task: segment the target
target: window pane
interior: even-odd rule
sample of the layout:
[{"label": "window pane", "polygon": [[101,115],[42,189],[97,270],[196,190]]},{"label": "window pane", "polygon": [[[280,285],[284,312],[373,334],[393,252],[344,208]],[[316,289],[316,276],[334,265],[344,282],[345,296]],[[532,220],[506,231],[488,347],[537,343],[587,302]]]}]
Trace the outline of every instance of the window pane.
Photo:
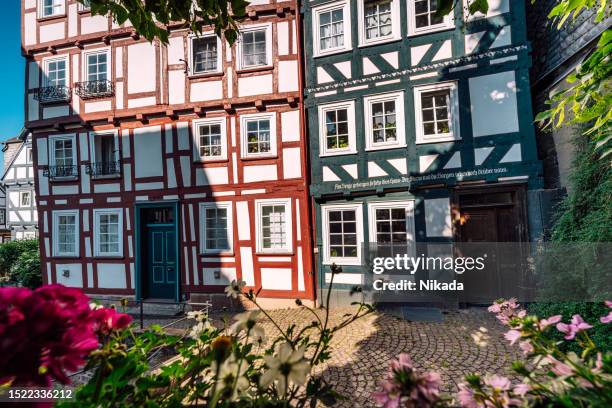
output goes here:
[{"label": "window pane", "polygon": [[285,205],[266,205],[261,207],[261,233],[262,247],[265,249],[283,249],[287,247],[287,240],[286,209]]},{"label": "window pane", "polygon": [[230,235],[231,231],[228,230],[228,212],[227,208],[220,208],[206,208],[204,212],[205,238],[205,248],[208,250],[214,250],[221,251],[230,249]]},{"label": "window pane", "polygon": [[192,50],[192,64],[194,73],[198,73],[213,72],[218,70],[217,63],[217,40],[216,36],[207,36],[209,37],[195,38],[192,41],[193,52]]}]

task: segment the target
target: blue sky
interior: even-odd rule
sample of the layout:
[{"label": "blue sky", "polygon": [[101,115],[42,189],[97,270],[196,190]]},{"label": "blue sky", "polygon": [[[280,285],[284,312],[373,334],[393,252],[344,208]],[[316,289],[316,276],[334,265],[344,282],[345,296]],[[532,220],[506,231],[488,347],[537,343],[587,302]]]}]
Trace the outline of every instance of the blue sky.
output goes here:
[{"label": "blue sky", "polygon": [[0,53],[3,57],[4,63],[0,65],[0,76],[3,80],[3,94],[0,100],[0,141],[7,139],[16,135],[23,126],[24,105],[23,100],[24,88],[25,60],[21,55],[21,22],[20,13],[21,1],[17,0],[3,1],[3,11],[5,17],[0,27]]}]

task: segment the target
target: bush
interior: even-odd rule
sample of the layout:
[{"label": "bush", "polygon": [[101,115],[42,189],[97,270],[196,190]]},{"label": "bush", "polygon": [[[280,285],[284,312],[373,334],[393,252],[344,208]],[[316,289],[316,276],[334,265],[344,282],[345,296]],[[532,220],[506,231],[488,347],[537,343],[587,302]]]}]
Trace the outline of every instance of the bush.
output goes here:
[{"label": "bush", "polygon": [[40,269],[40,262],[39,245],[38,240],[20,240],[16,241],[11,241],[0,245],[0,281],[7,281],[11,284],[15,284],[31,288],[35,288],[41,286],[42,282],[42,277]]},{"label": "bush", "polygon": [[[564,321],[570,320],[573,315],[578,314],[582,316],[586,322],[594,326],[589,332],[590,336],[597,348],[604,352],[612,351],[612,326],[608,324],[604,324],[599,321],[600,317],[607,313],[608,308],[602,302],[555,302],[553,303],[537,303],[531,304],[528,308],[528,313],[539,316],[544,316],[561,315]],[[562,344],[564,351],[571,351],[578,352],[580,349],[577,343],[573,342],[566,342]],[[560,331],[553,334],[556,340],[562,341],[563,335]]]}]

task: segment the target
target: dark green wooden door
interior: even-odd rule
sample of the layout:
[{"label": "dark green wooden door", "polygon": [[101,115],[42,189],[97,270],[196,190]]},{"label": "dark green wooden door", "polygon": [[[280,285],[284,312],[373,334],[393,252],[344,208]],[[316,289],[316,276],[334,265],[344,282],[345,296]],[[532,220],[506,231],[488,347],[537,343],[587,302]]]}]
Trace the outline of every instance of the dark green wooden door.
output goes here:
[{"label": "dark green wooden door", "polygon": [[146,270],[148,284],[147,290],[147,294],[149,298],[171,299],[175,297],[176,283],[176,243],[175,231],[174,227],[162,226],[148,226],[146,230]]}]

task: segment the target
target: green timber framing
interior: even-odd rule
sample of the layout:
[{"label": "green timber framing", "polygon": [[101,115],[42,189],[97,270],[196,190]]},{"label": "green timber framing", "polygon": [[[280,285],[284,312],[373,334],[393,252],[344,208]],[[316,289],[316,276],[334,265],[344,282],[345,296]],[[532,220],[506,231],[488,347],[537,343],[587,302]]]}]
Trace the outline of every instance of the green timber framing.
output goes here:
[{"label": "green timber framing", "polygon": [[[306,73],[305,101],[311,157],[311,191],[315,205],[319,289],[325,285],[329,265],[324,265],[322,205],[354,203],[362,203],[363,242],[369,242],[367,203],[414,199],[414,234],[416,242],[452,242],[453,236],[426,236],[425,200],[452,197],[456,186],[481,181],[481,186],[520,182],[528,191],[542,188],[542,166],[537,157],[529,81],[530,47],[526,35],[524,2],[500,0],[498,9],[493,8],[486,17],[468,18],[460,6],[453,11],[454,27],[420,35],[408,35],[408,7],[411,0],[398,0],[400,34],[397,39],[374,45],[360,45],[358,0],[349,0],[351,49],[326,55],[315,55],[315,21],[317,8],[344,2],[315,0],[303,3]],[[460,141],[416,144],[414,86],[453,81],[457,84]],[[503,78],[506,73],[514,76],[514,89],[516,118],[487,117],[492,122],[515,123],[516,129],[474,136],[474,127],[483,125],[472,123],[473,94],[470,90],[471,78]],[[403,91],[405,146],[383,150],[366,150],[366,125],[364,121],[364,96]],[[355,151],[341,155],[321,156],[319,108],[323,105],[354,100]],[[343,272],[361,273],[360,265],[343,265]],[[405,172],[393,164],[399,159],[406,159]],[[376,163],[378,173],[370,178],[371,162]],[[352,288],[352,282],[335,286],[340,290]],[[387,57],[396,53],[396,60]],[[496,103],[492,95],[490,104]],[[349,166],[356,171],[347,171]]]}]

